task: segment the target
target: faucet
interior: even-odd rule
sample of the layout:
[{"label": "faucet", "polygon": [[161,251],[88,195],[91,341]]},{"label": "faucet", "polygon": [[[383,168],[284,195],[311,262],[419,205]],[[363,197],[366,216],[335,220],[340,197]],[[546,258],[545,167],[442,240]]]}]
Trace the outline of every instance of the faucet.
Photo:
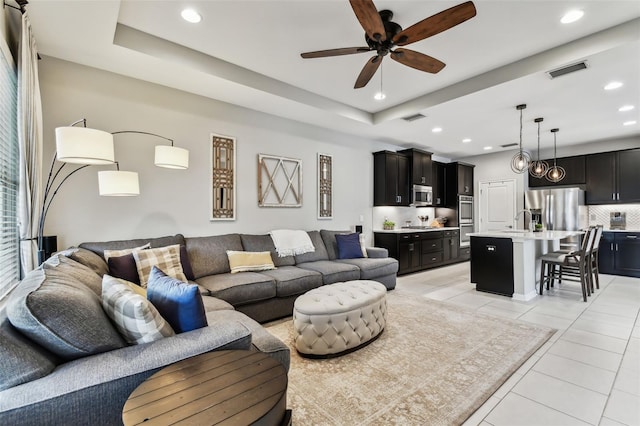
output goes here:
[{"label": "faucet", "polygon": [[526,209],[525,209],[518,211],[514,219],[517,222],[519,219],[521,214],[524,213],[529,213],[530,216],[529,229],[530,232],[533,232],[534,228],[535,224],[534,226],[533,217],[531,211]]}]

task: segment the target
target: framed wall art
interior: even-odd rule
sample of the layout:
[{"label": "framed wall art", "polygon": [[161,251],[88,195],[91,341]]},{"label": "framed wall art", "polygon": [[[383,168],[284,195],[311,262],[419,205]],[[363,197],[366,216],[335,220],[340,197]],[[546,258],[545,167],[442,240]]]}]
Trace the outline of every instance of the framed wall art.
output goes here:
[{"label": "framed wall art", "polygon": [[210,220],[214,221],[219,220],[235,220],[236,216],[236,139],[232,137],[215,134],[211,134],[210,140],[211,152],[211,162],[210,177],[211,181],[210,206],[211,215]]},{"label": "framed wall art", "polygon": [[333,215],[332,202],[332,155],[318,153],[317,157],[318,185],[317,193],[318,195],[318,219],[332,219]]},{"label": "framed wall art", "polygon": [[302,207],[302,160],[298,159],[268,155],[262,154],[258,154],[258,207]]}]

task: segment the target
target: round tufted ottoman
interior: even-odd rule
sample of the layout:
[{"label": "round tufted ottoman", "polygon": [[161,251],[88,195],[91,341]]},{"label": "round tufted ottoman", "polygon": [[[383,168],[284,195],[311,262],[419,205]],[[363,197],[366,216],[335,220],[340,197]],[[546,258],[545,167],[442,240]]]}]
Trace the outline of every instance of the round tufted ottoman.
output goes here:
[{"label": "round tufted ottoman", "polygon": [[309,357],[328,357],[343,354],[357,349],[370,342],[382,332],[386,323],[386,287],[379,282],[367,280],[356,280],[327,285],[311,290],[296,299],[294,305],[293,313],[294,343],[297,350],[301,355]]}]

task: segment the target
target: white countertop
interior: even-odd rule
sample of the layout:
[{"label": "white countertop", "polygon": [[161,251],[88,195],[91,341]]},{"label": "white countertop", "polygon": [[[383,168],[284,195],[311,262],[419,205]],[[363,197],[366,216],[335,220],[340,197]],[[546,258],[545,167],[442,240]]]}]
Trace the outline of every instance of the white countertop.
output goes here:
[{"label": "white countertop", "polygon": [[640,231],[640,229],[604,229],[603,232],[622,232],[635,233],[639,233]]},{"label": "white countertop", "polygon": [[396,233],[394,234],[403,233],[429,232],[435,231],[458,230],[460,227],[441,227],[437,228],[432,228],[396,228],[392,230],[388,230],[376,229],[372,232],[379,233]]},{"label": "white countertop", "polygon": [[467,235],[474,237],[508,238],[514,240],[546,240],[546,241],[563,239],[575,235],[582,234],[584,231],[551,231],[533,232],[522,230],[512,230],[508,231],[491,231],[471,233]]}]

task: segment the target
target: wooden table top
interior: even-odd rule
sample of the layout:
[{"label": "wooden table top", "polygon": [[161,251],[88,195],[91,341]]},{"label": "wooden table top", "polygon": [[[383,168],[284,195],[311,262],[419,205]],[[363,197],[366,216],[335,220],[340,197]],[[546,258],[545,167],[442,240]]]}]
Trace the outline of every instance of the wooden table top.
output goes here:
[{"label": "wooden table top", "polygon": [[238,350],[210,352],[177,362],[160,370],[146,380],[135,389],[124,405],[122,418],[125,425],[152,424],[164,425],[173,424],[221,425],[278,424],[282,421],[286,407],[287,374],[283,366],[276,360],[262,352]]}]

